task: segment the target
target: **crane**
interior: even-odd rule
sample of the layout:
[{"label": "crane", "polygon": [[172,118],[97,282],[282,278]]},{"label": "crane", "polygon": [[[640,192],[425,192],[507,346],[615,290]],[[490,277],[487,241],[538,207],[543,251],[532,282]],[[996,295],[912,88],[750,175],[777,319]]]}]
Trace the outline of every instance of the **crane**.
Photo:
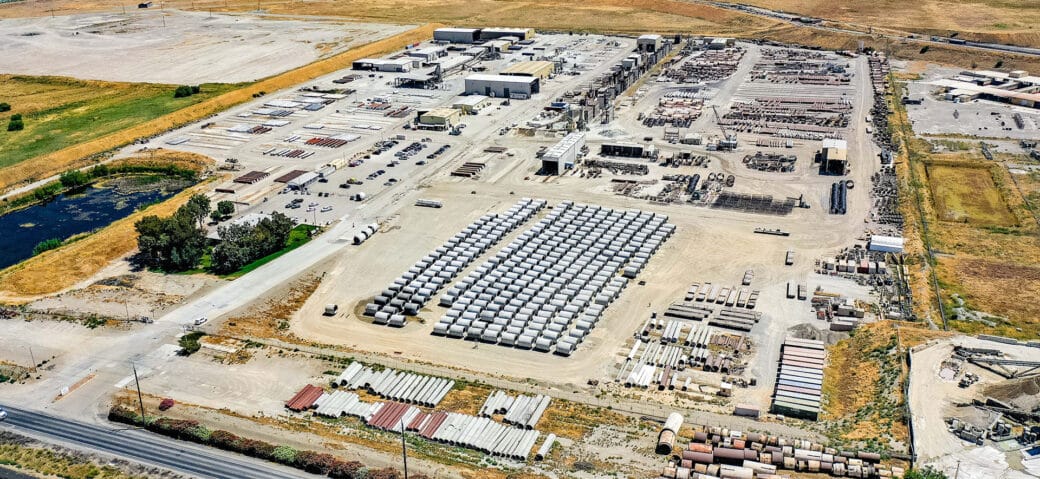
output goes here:
[{"label": "crane", "polygon": [[721,118],[715,105],[711,105],[715,116],[716,122],[722,132],[723,138],[718,143],[717,150],[734,150],[737,146],[736,133],[729,133],[725,128],[722,122]]}]

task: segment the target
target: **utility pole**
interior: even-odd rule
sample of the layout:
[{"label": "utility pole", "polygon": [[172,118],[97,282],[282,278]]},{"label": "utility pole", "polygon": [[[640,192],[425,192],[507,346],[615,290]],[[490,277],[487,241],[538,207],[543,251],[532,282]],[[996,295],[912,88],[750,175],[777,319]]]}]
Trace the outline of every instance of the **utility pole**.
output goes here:
[{"label": "utility pole", "polygon": [[28,348],[32,363],[32,364],[31,368],[33,373],[37,372],[37,362],[35,361],[34,354],[33,354],[31,346],[28,347]]},{"label": "utility pole", "polygon": [[131,361],[132,369],[133,367],[134,378],[137,390],[139,400],[139,404],[141,416],[141,422],[142,428],[145,424],[145,412],[143,404],[143,398],[139,382],[138,373],[137,375],[136,365]]},{"label": "utility pole", "polygon": [[405,426],[402,419],[400,420],[401,440],[403,460],[403,469],[404,479],[408,479],[407,454],[407,449],[405,439]]}]

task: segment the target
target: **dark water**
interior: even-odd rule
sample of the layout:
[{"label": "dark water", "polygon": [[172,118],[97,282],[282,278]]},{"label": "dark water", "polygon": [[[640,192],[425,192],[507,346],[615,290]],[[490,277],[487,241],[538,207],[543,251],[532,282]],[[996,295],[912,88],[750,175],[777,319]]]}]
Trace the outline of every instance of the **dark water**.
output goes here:
[{"label": "dark water", "polygon": [[65,239],[75,235],[104,227],[115,221],[129,216],[140,206],[165,199],[176,194],[176,190],[159,189],[125,194],[108,187],[89,187],[78,193],[61,195],[50,201],[0,216],[0,269],[16,264],[32,256],[33,249],[40,242],[53,238]]}]

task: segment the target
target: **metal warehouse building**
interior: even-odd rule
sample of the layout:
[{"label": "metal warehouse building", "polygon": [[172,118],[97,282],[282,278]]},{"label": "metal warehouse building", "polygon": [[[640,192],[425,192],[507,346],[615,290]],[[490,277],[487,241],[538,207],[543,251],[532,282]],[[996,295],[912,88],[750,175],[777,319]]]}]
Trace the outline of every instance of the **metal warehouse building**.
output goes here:
[{"label": "metal warehouse building", "polygon": [[461,111],[453,108],[436,108],[420,115],[419,120],[418,127],[422,129],[427,129],[444,130],[451,129],[454,125],[458,124],[461,116]]},{"label": "metal warehouse building", "polygon": [[480,37],[480,29],[470,28],[439,28],[434,31],[434,41],[443,41],[453,43],[475,43],[479,41]]},{"label": "metal warehouse building", "polygon": [[506,98],[525,99],[539,92],[539,78],[533,77],[502,75],[475,74],[465,78],[465,93],[481,95],[492,97]]},{"label": "metal warehouse building", "polygon": [[653,34],[649,34],[645,35],[641,35],[637,40],[637,46],[640,51],[644,51],[655,52],[661,49],[663,45],[663,38],[661,35]]},{"label": "metal warehouse building", "polygon": [[461,96],[453,101],[453,108],[457,109],[466,114],[475,114],[484,108],[491,106],[491,101],[488,97],[481,95],[472,95],[468,96]]},{"label": "metal warehouse building", "polygon": [[555,63],[547,61],[523,61],[511,65],[501,72],[502,75],[536,77],[542,80],[549,78],[555,71]]},{"label": "metal warehouse building", "polygon": [[585,135],[581,132],[574,132],[569,134],[545,153],[542,158],[542,169],[546,174],[557,175],[561,174],[567,169],[573,168],[578,153],[585,144]]},{"label": "metal warehouse building", "polygon": [[479,36],[480,40],[491,40],[506,37],[515,37],[521,40],[525,40],[533,38],[535,35],[534,29],[528,28],[484,28],[479,31]]}]

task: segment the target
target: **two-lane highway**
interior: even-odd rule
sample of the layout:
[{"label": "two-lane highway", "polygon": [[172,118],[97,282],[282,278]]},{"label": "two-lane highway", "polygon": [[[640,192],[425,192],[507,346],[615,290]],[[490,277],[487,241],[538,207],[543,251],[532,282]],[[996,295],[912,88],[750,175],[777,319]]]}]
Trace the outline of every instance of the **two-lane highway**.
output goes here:
[{"label": "two-lane highway", "polygon": [[254,479],[265,478],[312,479],[318,476],[271,463],[186,442],[178,441],[137,429],[113,429],[65,419],[46,414],[3,405],[10,415],[0,425],[28,435],[59,441],[75,447],[85,448],[118,456],[138,462],[157,466],[200,478],[227,479]]}]

